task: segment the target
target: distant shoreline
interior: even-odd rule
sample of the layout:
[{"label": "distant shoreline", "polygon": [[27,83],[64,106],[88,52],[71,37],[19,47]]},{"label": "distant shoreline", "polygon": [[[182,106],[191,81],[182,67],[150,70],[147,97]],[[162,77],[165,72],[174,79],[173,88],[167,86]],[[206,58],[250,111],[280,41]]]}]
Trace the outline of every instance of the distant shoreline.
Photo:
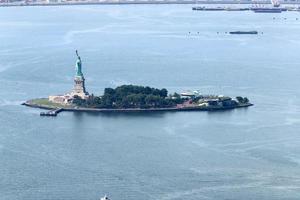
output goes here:
[{"label": "distant shoreline", "polygon": [[[213,1],[215,2],[207,1],[187,0],[142,0],[144,1],[138,0],[105,0],[107,1],[95,2],[68,2],[56,3],[57,2],[46,3],[0,3],[0,7],[10,7],[41,6],[58,6],[79,5],[131,5],[129,4],[133,5],[154,4],[152,5],[159,4],[234,4],[249,5],[253,4],[250,2],[224,1]],[[283,4],[300,4],[299,2],[286,2]],[[263,1],[259,3],[262,4],[270,4],[270,2],[268,1]]]}]

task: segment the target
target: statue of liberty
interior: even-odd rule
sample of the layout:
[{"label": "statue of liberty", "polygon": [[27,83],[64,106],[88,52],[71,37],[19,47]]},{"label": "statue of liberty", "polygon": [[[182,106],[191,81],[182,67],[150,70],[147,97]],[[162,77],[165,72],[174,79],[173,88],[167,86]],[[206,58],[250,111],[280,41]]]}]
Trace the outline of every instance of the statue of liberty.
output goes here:
[{"label": "statue of liberty", "polygon": [[88,97],[88,93],[85,88],[85,79],[82,72],[82,62],[77,50],[76,51],[77,58],[75,70],[76,70],[76,75],[74,78],[75,85],[74,83],[74,88],[71,93],[72,96],[76,95],[84,99]]},{"label": "statue of liberty", "polygon": [[76,49],[76,53],[78,60],[77,58],[76,65],[76,69],[75,67],[76,71],[76,76],[78,76],[83,77],[82,68],[82,64],[81,59],[79,55],[77,50]]}]

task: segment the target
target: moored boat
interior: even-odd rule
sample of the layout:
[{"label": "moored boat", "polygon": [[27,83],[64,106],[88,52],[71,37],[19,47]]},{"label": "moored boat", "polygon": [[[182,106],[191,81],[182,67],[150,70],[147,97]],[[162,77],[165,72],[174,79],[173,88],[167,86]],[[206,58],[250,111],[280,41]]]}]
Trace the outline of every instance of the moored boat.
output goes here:
[{"label": "moored boat", "polygon": [[105,196],[100,199],[101,200],[110,200],[107,196],[106,194]]},{"label": "moored boat", "polygon": [[217,7],[209,8],[202,6],[198,6],[200,7],[193,7],[192,10],[203,11],[247,11],[251,9],[248,8],[239,8],[223,7]]},{"label": "moored boat", "polygon": [[280,8],[274,7],[272,8],[252,8],[250,9],[256,13],[280,13],[288,10],[285,8]]},{"label": "moored boat", "polygon": [[232,31],[228,33],[232,34],[258,34],[258,32],[256,31]]}]

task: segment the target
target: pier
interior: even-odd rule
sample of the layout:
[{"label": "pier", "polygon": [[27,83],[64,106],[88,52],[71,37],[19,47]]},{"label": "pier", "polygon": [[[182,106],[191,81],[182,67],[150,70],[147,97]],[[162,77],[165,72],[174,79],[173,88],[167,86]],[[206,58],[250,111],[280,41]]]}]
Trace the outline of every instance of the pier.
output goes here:
[{"label": "pier", "polygon": [[47,112],[42,112],[41,111],[40,116],[48,116],[55,117],[61,112],[65,109],[62,108],[57,109],[51,110]]}]

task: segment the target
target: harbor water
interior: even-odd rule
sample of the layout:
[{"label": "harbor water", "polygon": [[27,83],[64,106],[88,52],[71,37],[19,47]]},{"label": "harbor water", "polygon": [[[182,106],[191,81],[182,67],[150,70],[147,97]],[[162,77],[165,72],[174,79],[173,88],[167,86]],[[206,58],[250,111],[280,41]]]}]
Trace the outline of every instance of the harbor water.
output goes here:
[{"label": "harbor water", "polygon": [[[238,12],[202,12],[192,11],[192,5],[97,5],[93,6],[14,7],[0,9],[0,200],[89,200],[98,199],[106,194],[113,200],[177,200],[181,199],[198,200],[218,200],[223,199],[242,200],[295,200],[300,198],[300,69],[299,49],[300,43],[300,12],[290,12],[267,14],[256,14],[250,11]],[[127,84],[148,85],[173,91],[198,90],[204,94],[220,94],[232,96],[247,96],[256,106],[222,112],[196,112],[97,114],[62,112],[56,118],[39,117],[40,110],[19,105],[28,99],[56,94],[62,94],[72,89],[77,48],[82,59],[87,90],[100,96],[104,88]],[[258,31],[258,35],[229,35],[229,31]]]}]

